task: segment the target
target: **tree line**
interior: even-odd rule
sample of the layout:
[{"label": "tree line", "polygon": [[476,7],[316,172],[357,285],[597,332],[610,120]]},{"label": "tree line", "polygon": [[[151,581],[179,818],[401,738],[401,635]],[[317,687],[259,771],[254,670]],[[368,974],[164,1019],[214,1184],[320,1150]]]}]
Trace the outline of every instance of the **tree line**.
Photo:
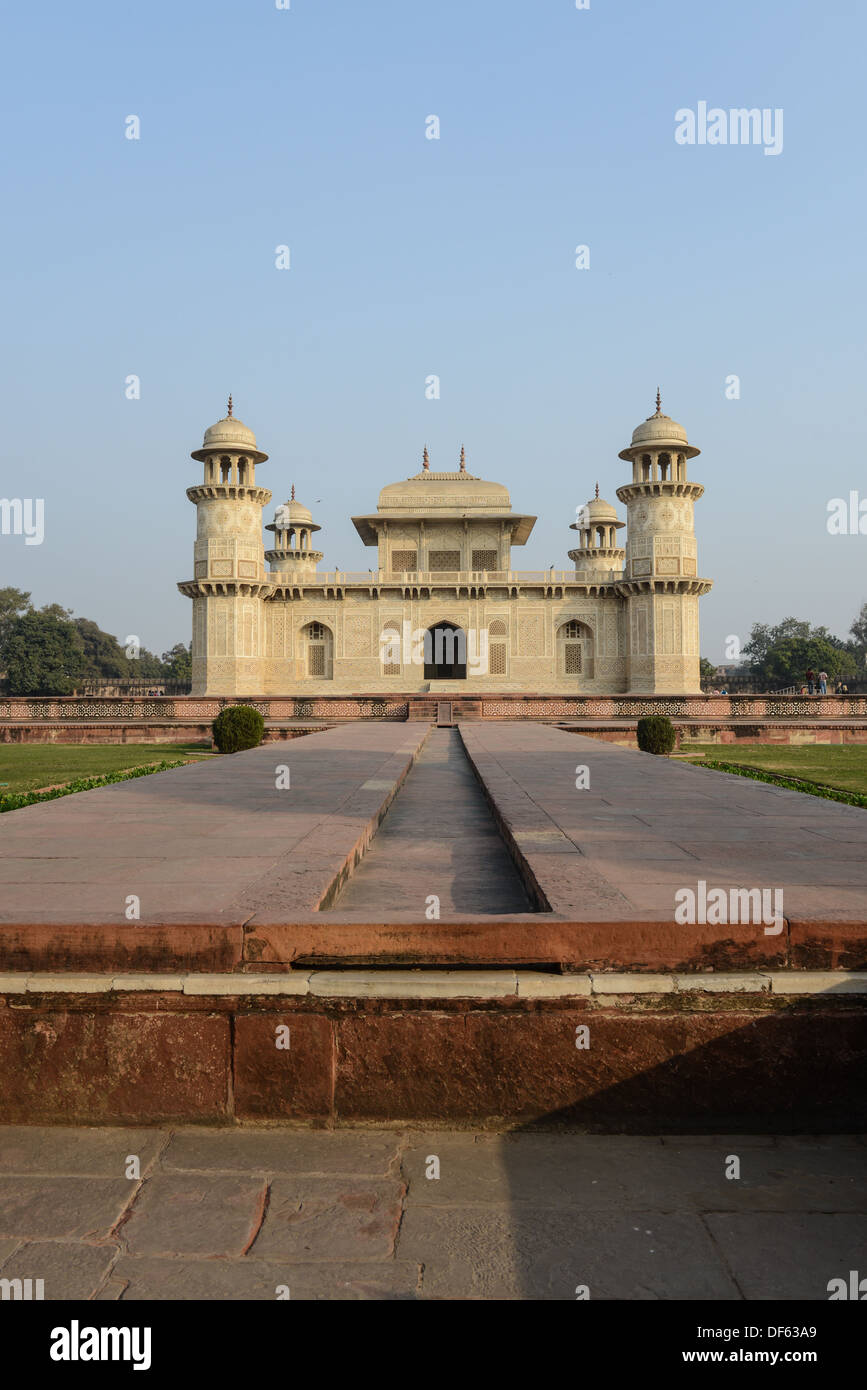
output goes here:
[{"label": "tree line", "polygon": [[128,656],[118,640],[87,618],[73,616],[73,612],[56,603],[34,609],[30,594],[15,588],[0,588],[0,673],[5,672],[6,690],[13,695],[70,695],[90,680],[136,680],[189,684],[191,679],[191,649],[180,642],[159,657],[142,646],[136,657]]},{"label": "tree line", "polygon": [[[829,690],[836,684],[863,681],[867,675],[867,602],[852,623],[848,640],[839,638],[823,626],[813,626],[807,621],[789,617],[775,626],[759,623],[753,624],[748,642],[744,644],[743,653],[746,663],[741,669],[752,685],[767,691],[804,684],[807,670],[817,673],[824,670],[829,677]],[[713,680],[715,668],[702,661],[702,681]]]}]

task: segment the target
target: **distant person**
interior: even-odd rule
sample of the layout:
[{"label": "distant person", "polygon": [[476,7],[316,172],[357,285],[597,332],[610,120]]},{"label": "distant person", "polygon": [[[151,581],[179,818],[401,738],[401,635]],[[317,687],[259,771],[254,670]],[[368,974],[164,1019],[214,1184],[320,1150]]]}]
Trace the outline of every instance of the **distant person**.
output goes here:
[{"label": "distant person", "polygon": [[719,693],[723,696],[727,696],[728,692],[726,688],[722,688]]},{"label": "distant person", "polygon": [[824,696],[827,692],[828,673],[822,669],[819,673],[818,679],[819,681],[819,694]]},{"label": "distant person", "polygon": [[815,674],[812,668],[810,668],[805,672],[805,677],[807,685],[807,693],[813,696],[814,692]]}]

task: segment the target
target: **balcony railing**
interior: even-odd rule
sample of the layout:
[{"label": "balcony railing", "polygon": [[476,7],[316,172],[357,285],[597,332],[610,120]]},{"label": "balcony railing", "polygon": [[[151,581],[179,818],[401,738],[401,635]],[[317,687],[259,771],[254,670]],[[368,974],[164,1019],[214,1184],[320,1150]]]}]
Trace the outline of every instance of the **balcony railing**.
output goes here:
[{"label": "balcony railing", "polygon": [[314,585],[343,586],[347,584],[401,584],[413,586],[443,584],[482,584],[590,582],[610,582],[623,577],[623,571],[583,571],[550,569],[538,571],[471,571],[348,571],[318,572],[298,577],[298,582],[310,586]]}]

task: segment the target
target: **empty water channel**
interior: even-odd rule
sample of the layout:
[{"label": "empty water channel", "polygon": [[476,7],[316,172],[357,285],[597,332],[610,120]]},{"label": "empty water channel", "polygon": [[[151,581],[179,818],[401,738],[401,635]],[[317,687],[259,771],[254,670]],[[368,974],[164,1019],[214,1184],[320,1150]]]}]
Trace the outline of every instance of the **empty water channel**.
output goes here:
[{"label": "empty water channel", "polygon": [[370,910],[424,914],[428,897],[437,895],[442,913],[503,914],[535,911],[503,840],[455,729],[433,729],[366,853],[333,904],[331,910]]}]

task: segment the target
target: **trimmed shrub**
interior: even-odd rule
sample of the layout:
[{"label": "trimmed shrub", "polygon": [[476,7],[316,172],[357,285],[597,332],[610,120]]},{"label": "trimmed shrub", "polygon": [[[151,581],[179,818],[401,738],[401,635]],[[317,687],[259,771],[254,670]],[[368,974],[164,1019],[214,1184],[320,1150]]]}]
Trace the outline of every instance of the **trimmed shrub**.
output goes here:
[{"label": "trimmed shrub", "polygon": [[676,732],[669,718],[664,716],[654,715],[638,719],[637,728],[637,738],[639,750],[655,754],[666,755],[671,753],[675,746],[676,740]]},{"label": "trimmed shrub", "polygon": [[262,714],[250,706],[238,705],[225,708],[213,721],[212,730],[215,744],[220,753],[232,753],[253,748],[261,743],[264,732],[264,720]]}]

